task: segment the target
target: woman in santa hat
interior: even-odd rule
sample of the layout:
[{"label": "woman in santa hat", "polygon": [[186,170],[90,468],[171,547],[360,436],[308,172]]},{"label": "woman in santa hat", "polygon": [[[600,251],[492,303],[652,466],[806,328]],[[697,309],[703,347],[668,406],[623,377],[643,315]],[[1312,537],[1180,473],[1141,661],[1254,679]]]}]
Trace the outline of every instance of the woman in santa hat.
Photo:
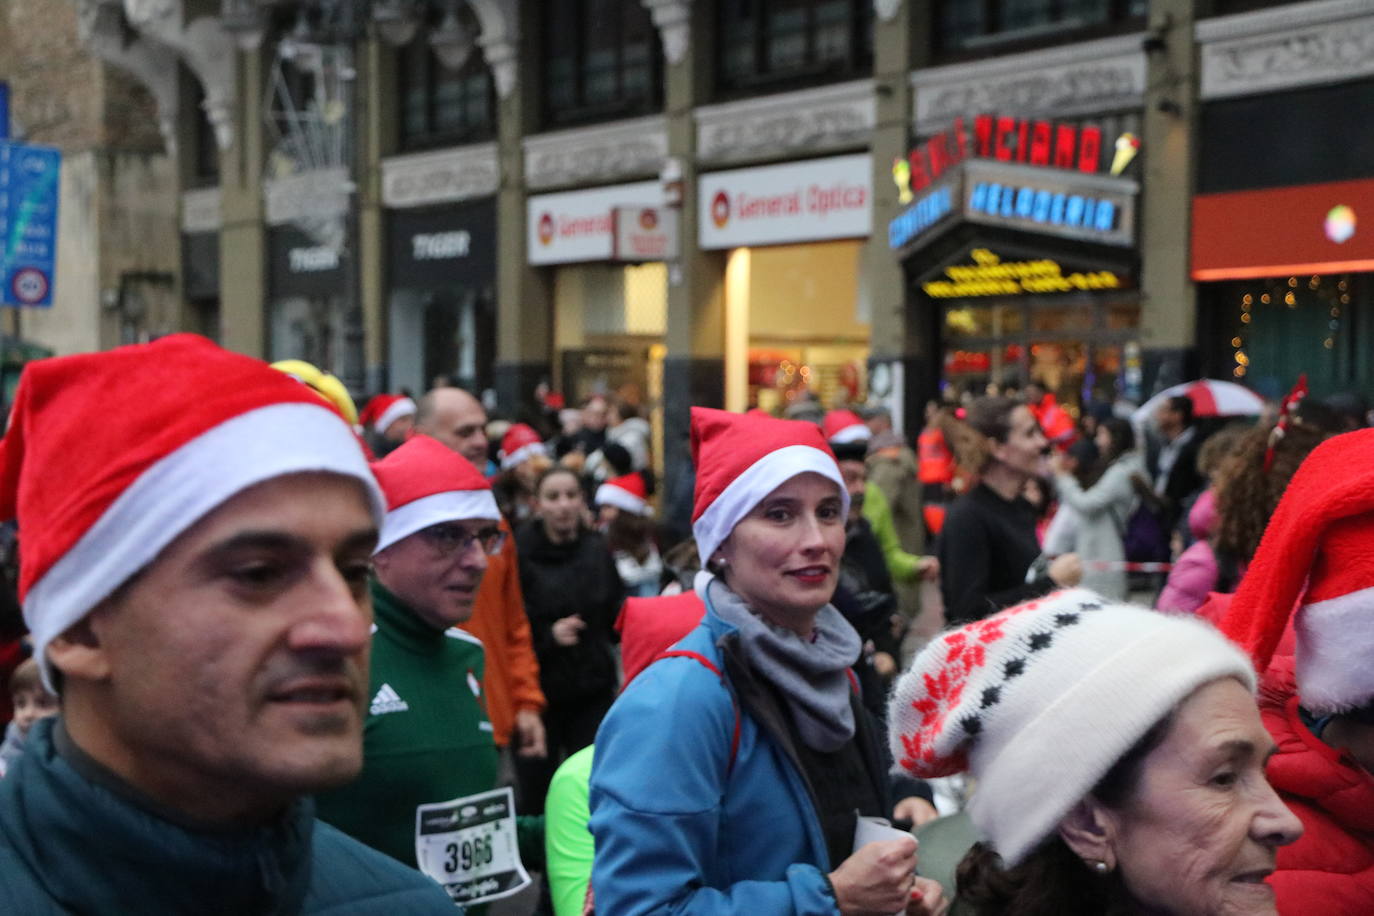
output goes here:
[{"label": "woman in santa hat", "polygon": [[916,843],[910,836],[856,844],[860,818],[890,816],[887,764],[877,731],[854,690],[850,668],[861,652],[860,638],[830,603],[844,547],[848,496],[833,455],[816,425],[692,408],[692,445],[697,468],[693,529],[704,568],[694,585],[707,613],[696,629],[637,676],[617,700],[597,735],[589,802],[596,854],[592,880],[598,911],[617,913],[807,914],[922,913],[940,905],[938,885],[915,877]]},{"label": "woman in santa hat", "polygon": [[[1350,914],[1374,912],[1374,614],[1374,429],[1335,436],[1314,449],[1290,481],[1222,622],[1223,631],[1247,649],[1261,672],[1260,705],[1263,721],[1278,747],[1267,768],[1269,780],[1306,827],[1301,840],[1279,851],[1276,873],[1270,878],[1281,914]],[[1200,613],[1213,614],[1210,604]]]}]

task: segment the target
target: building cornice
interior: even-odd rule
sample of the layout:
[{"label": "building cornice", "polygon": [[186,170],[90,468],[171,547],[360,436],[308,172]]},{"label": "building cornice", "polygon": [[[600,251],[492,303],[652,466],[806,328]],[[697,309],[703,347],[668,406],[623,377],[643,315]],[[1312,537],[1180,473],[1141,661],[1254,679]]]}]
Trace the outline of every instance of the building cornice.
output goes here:
[{"label": "building cornice", "polygon": [[720,165],[866,148],[869,144],[876,117],[873,80],[866,79],[805,90],[699,107],[695,111],[698,161],[703,164]]},{"label": "building cornice", "polygon": [[463,201],[495,194],[499,187],[500,175],[497,143],[484,143],[460,147],[389,157],[381,161],[383,206],[390,208],[402,208]]},{"label": "building cornice", "polygon": [[946,127],[954,117],[998,111],[1023,116],[1040,114],[1060,117],[1116,111],[1143,106],[1147,67],[1143,33],[1132,34],[914,71],[910,78],[913,94],[913,116],[918,134],[932,133]]},{"label": "building cornice", "polygon": [[1200,49],[1200,94],[1203,99],[1227,98],[1351,80],[1374,75],[1374,5],[1367,0],[1327,0],[1323,2],[1295,4],[1257,12],[1200,21],[1195,27]]},{"label": "building cornice", "polygon": [[668,152],[666,119],[661,114],[637,119],[532,135],[523,139],[525,183],[533,191],[589,184],[602,184],[657,175],[664,163]]}]

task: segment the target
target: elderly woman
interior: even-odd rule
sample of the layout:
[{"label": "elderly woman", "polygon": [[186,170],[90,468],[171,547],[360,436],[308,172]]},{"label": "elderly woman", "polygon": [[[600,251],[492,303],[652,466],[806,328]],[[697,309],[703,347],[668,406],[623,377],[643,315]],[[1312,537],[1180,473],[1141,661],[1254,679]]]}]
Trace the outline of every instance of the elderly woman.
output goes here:
[{"label": "elderly woman", "polygon": [[597,911],[624,916],[650,913],[784,915],[920,913],[938,905],[939,887],[915,878],[916,842],[909,836],[857,845],[857,816],[889,815],[886,763],[876,729],[852,688],[849,669],[861,650],[859,637],[830,604],[844,547],[848,497],[834,458],[816,425],[692,408],[692,437],[697,469],[693,530],[704,567],[694,586],[707,611],[701,625],[636,677],[613,706],[598,733],[590,788],[591,828],[597,846],[592,881]]},{"label": "elderly woman", "polygon": [[1049,595],[943,635],[924,650],[896,687],[890,706],[891,740],[899,765],[921,776],[940,776],[968,770],[978,782],[968,812],[982,839],[959,865],[957,906],[983,915],[1062,916],[1069,914],[1193,914],[1204,916],[1275,913],[1274,893],[1264,880],[1274,871],[1277,849],[1297,839],[1303,827],[1268,785],[1263,767],[1275,748],[1256,711],[1254,672],[1249,659],[1205,622],[1109,602],[1091,591],[1076,589]]}]

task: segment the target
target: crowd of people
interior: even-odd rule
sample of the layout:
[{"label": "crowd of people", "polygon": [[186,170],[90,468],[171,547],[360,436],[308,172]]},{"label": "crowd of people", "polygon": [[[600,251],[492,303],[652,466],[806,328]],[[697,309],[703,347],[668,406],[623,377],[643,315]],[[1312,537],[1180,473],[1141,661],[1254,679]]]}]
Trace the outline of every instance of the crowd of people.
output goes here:
[{"label": "crowd of people", "polygon": [[928,406],[924,428],[909,441],[883,408],[795,402],[784,417],[692,407],[690,501],[681,520],[659,485],[650,426],[632,398],[596,394],[574,408],[546,390],[528,415],[502,418],[459,387],[374,396],[359,411],[336,378],[297,360],[268,366],[187,334],[144,345],[40,361],[25,369],[0,449],[0,513],[11,521],[0,607],[0,659],[13,709],[0,751],[0,911],[19,913],[482,913],[535,882],[533,912],[571,916],[635,914],[1357,914],[1374,912],[1374,635],[1365,605],[1374,583],[1374,434],[1360,405],[1307,396],[1302,382],[1267,417],[1204,417],[1189,396],[1165,398],[1151,416],[1062,406],[1044,386]]}]

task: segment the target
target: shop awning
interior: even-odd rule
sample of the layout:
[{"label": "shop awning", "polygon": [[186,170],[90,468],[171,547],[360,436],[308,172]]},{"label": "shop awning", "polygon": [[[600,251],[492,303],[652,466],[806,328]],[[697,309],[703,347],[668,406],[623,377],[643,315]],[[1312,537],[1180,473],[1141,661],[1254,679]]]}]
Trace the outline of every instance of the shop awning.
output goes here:
[{"label": "shop awning", "polygon": [[1374,178],[1288,187],[1200,195],[1194,198],[1191,241],[1192,257],[1191,277],[1197,281],[1207,281],[1374,271]]}]

